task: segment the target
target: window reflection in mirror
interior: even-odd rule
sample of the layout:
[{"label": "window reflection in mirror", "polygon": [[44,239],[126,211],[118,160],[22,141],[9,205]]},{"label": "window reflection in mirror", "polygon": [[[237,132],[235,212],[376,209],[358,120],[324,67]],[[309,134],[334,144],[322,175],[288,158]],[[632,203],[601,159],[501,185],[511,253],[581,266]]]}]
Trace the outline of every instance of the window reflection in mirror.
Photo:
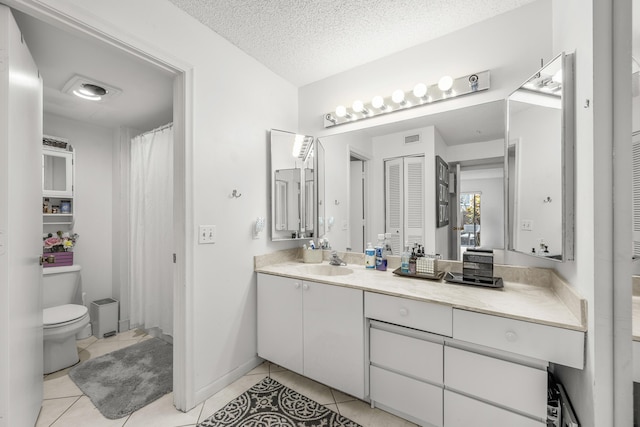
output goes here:
[{"label": "window reflection in mirror", "polygon": [[572,112],[572,69],[570,55],[560,55],[540,70],[509,96],[507,105],[508,141],[505,145],[506,163],[508,174],[508,199],[509,249],[515,251],[556,260],[573,259],[573,134],[572,119],[567,119]]}]

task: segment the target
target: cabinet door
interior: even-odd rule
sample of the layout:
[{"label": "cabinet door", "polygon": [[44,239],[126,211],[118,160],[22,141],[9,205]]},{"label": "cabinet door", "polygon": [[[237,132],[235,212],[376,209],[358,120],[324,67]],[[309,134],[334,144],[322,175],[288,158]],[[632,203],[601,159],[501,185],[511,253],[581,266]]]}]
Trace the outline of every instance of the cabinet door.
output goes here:
[{"label": "cabinet door", "polygon": [[354,289],[309,282],[304,282],[303,299],[304,311],[304,375],[313,379],[359,398],[364,398],[364,332],[363,291]]},{"label": "cabinet door", "polygon": [[258,355],[263,358],[297,373],[303,374],[302,334],[302,281],[294,279],[262,274],[258,274],[257,286],[258,296],[257,310],[258,328]]}]

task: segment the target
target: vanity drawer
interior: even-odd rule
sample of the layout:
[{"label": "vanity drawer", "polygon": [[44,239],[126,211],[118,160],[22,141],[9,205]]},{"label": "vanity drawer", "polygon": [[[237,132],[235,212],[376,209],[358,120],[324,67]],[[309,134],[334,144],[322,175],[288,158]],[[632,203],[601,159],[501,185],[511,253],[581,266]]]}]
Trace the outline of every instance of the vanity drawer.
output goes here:
[{"label": "vanity drawer", "polygon": [[577,331],[495,316],[455,309],[453,315],[453,338],[518,354],[583,370],[584,362],[584,332]]},{"label": "vanity drawer", "polygon": [[444,423],[446,427],[545,427],[546,423],[540,420],[535,420],[483,402],[456,393],[449,390],[444,390]]},{"label": "vanity drawer", "polygon": [[369,292],[365,292],[365,317],[421,330],[447,336],[452,336],[452,307],[444,305],[408,299],[373,293]]},{"label": "vanity drawer", "polygon": [[399,333],[372,328],[370,330],[370,360],[372,364],[420,379],[439,384],[443,383],[443,342],[438,343],[403,335]]},{"label": "vanity drawer", "polygon": [[447,388],[480,398],[542,419],[546,417],[547,403],[547,372],[542,370],[447,346],[444,350],[445,360],[444,378]]},{"label": "vanity drawer", "polygon": [[373,402],[403,413],[435,426],[442,426],[443,388],[422,382],[371,365],[370,370],[370,398]]}]

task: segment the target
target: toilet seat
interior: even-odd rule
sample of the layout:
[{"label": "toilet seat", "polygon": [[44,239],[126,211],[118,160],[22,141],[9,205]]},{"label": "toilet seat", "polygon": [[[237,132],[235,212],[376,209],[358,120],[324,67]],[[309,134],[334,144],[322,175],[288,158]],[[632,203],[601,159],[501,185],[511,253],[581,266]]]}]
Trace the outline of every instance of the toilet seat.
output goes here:
[{"label": "toilet seat", "polygon": [[89,310],[83,305],[71,304],[66,304],[64,305],[47,308],[43,309],[43,323],[45,329],[51,328],[55,328],[67,325],[73,323],[86,316]]}]

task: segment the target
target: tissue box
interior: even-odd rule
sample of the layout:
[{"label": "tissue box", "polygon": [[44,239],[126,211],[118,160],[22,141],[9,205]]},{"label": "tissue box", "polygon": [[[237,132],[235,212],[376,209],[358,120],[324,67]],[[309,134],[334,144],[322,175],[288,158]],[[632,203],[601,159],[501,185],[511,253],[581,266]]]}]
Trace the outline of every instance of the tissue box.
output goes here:
[{"label": "tissue box", "polygon": [[463,255],[463,277],[465,280],[478,281],[486,281],[491,282],[493,279],[493,252],[490,250],[468,249]]},{"label": "tissue box", "polygon": [[44,262],[43,264],[43,268],[52,267],[69,266],[73,265],[73,252],[44,252],[43,257],[53,256],[55,259],[54,263],[50,263]]},{"label": "tissue box", "polygon": [[304,249],[302,250],[303,254],[303,262],[306,263],[321,263],[323,260],[323,251],[320,249]]}]

